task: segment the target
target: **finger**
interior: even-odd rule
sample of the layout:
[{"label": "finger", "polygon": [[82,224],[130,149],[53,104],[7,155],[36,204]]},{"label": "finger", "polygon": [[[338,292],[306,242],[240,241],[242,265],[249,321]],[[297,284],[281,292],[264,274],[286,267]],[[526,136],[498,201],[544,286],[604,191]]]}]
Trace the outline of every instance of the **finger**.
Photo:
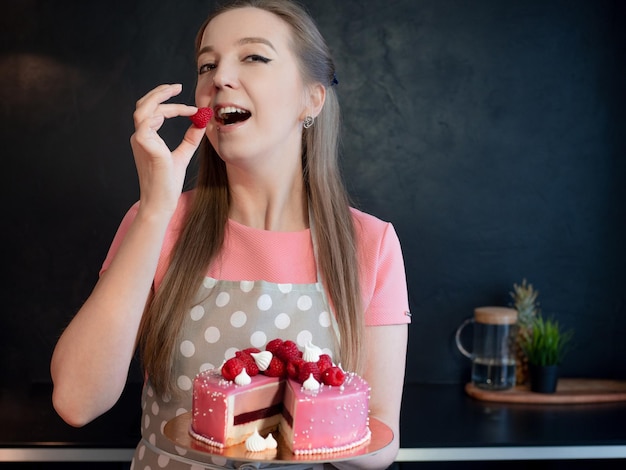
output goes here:
[{"label": "finger", "polygon": [[147,150],[157,151],[165,144],[157,132],[164,122],[164,118],[160,116],[145,120],[137,129],[131,137],[131,145],[134,149],[143,148]]},{"label": "finger", "polygon": [[191,160],[192,156],[199,146],[201,142],[206,130],[201,128],[198,128],[192,125],[188,128],[179,146],[171,154],[176,158],[181,158],[187,161]]},{"label": "finger", "polygon": [[158,136],[157,132],[159,131],[166,119],[161,115],[155,115],[157,116],[152,116],[148,119],[146,119],[138,129],[138,133],[143,134],[144,132],[147,136],[152,137]]},{"label": "finger", "polygon": [[174,117],[181,116],[191,116],[198,111],[198,107],[182,104],[162,104],[157,107],[152,115],[160,115],[167,119]]},{"label": "finger", "polygon": [[189,117],[193,116],[198,111],[198,107],[181,104],[165,104],[159,106],[151,113],[145,113],[136,112],[133,117],[135,122],[135,128],[138,129],[147,121],[151,123],[155,117],[164,120],[180,116]]},{"label": "finger", "polygon": [[161,102],[165,101],[170,98],[179,94],[182,90],[182,84],[163,84],[151,90],[147,93],[141,98],[137,102],[137,108],[147,102],[155,99]]},{"label": "finger", "polygon": [[161,85],[153,90],[137,101],[136,108],[133,117],[135,124],[136,125],[155,113],[159,106],[166,101],[174,96],[178,95],[182,90],[182,85]]},{"label": "finger", "polygon": [[146,117],[140,122],[135,122],[135,133],[144,138],[151,137],[151,134],[160,130],[166,119],[179,116],[185,116],[189,117],[195,114],[197,111],[197,107],[180,104],[166,104],[158,107],[153,114]]}]

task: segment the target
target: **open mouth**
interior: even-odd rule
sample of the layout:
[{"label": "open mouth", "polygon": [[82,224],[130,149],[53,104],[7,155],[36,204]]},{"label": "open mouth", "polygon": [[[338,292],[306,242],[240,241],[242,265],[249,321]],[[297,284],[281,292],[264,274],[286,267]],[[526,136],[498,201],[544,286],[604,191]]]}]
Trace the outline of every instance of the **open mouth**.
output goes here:
[{"label": "open mouth", "polygon": [[238,123],[246,120],[252,116],[250,112],[245,109],[229,106],[218,109],[216,115],[215,120],[222,125],[226,126]]}]

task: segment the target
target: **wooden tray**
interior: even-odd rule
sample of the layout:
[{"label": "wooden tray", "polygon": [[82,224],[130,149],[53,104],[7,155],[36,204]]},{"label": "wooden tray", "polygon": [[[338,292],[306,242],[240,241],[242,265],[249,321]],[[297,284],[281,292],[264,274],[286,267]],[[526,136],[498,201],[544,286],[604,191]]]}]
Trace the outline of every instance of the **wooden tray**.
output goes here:
[{"label": "wooden tray", "polygon": [[611,402],[626,401],[626,381],[595,379],[577,379],[559,378],[556,392],[551,394],[531,392],[528,386],[517,386],[511,389],[500,391],[485,390],[477,387],[472,383],[468,383],[465,387],[466,393],[476,399],[487,401],[510,403],[555,404],[571,404]]}]

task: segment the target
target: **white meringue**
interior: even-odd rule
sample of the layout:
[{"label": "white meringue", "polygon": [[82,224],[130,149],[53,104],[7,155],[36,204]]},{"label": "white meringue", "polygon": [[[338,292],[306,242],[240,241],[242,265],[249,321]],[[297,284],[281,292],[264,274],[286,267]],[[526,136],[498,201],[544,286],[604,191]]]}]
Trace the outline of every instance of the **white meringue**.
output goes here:
[{"label": "white meringue", "polygon": [[269,351],[262,351],[258,353],[250,353],[260,371],[264,371],[268,368],[273,357],[273,354]]},{"label": "white meringue", "polygon": [[273,436],[271,432],[265,439],[266,447],[268,449],[276,449],[278,445],[278,444],[276,440]]},{"label": "white meringue", "polygon": [[302,385],[305,390],[314,391],[319,389],[320,387],[320,383],[314,378],[313,374],[310,374],[308,378],[304,381]]},{"label": "white meringue", "polygon": [[245,368],[235,377],[234,382],[238,385],[246,385],[250,384],[252,380],[250,376],[248,374]]},{"label": "white meringue", "polygon": [[255,429],[254,433],[246,439],[245,444],[247,450],[251,452],[260,452],[266,450],[267,446],[266,441],[258,432],[259,431]]},{"label": "white meringue", "polygon": [[307,362],[315,362],[319,361],[322,351],[319,347],[314,345],[310,342],[305,346],[302,358]]}]

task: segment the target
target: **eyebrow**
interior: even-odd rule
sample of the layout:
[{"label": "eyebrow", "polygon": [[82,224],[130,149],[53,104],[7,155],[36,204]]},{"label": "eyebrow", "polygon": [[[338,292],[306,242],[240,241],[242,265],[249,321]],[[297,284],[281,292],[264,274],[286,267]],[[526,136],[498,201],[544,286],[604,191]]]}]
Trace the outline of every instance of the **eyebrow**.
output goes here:
[{"label": "eyebrow", "polygon": [[[267,39],[260,37],[245,37],[237,40],[235,44],[239,46],[249,44],[262,44],[266,45],[276,52],[276,49],[271,42]],[[198,52],[197,57],[204,53],[211,52],[215,49],[211,45],[202,47]]]},{"label": "eyebrow", "polygon": [[238,40],[237,43],[239,45],[251,44],[256,43],[265,44],[276,52],[276,50],[272,43],[268,40],[264,38],[260,37],[248,37]]}]

